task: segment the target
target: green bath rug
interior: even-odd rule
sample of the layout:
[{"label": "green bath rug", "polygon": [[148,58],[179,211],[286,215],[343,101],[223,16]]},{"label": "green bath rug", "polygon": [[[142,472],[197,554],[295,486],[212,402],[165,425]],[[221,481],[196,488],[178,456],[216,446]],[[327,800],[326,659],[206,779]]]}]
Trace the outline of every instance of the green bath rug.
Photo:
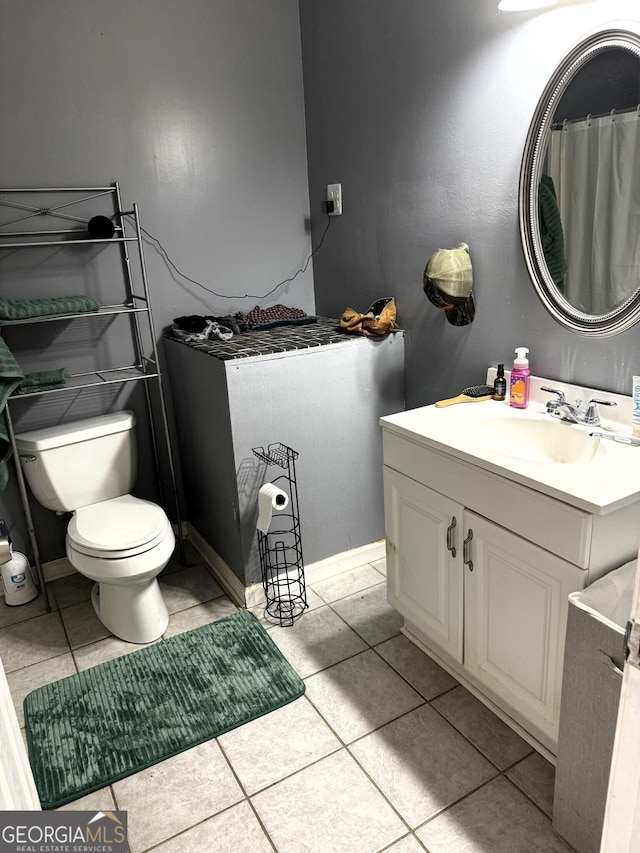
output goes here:
[{"label": "green bath rug", "polygon": [[34,690],[23,700],[30,761],[43,808],[55,808],[177,754],[291,702],[303,694],[305,686],[253,614],[243,611]]}]

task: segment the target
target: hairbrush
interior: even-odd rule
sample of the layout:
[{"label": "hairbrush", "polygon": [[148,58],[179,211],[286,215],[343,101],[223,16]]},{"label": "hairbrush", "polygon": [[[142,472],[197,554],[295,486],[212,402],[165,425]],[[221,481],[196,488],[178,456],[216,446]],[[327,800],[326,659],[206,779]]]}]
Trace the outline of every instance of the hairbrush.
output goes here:
[{"label": "hairbrush", "polygon": [[475,385],[465,389],[456,397],[438,401],[435,404],[436,407],[445,407],[459,403],[478,402],[492,398],[494,391],[493,387],[488,385]]}]

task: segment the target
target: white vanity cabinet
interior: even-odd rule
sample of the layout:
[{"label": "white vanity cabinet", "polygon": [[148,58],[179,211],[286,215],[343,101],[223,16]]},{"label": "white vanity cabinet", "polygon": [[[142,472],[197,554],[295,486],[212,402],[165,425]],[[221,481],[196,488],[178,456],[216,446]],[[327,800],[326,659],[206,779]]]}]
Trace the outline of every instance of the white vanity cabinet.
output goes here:
[{"label": "white vanity cabinet", "polygon": [[388,600],[391,605],[417,626],[456,661],[462,663],[463,643],[463,581],[460,538],[463,522],[463,506],[428,487],[385,466],[384,473],[384,492],[387,563]]},{"label": "white vanity cabinet", "polygon": [[564,632],[569,593],[584,586],[586,572],[467,509],[463,505],[389,468],[384,471],[386,508],[388,600],[405,617],[419,640],[435,652],[440,652],[449,664],[460,664],[466,674],[489,691],[493,700],[503,700],[506,709],[536,727],[535,737],[547,736],[549,746],[557,740]]},{"label": "white vanity cabinet", "polygon": [[389,603],[405,617],[404,633],[545,752],[556,755],[568,596],[632,557],[637,550],[638,503],[599,515],[506,477],[490,466],[482,467],[416,434],[414,428],[403,429],[405,413],[383,419],[385,518]]},{"label": "white vanity cabinet", "polygon": [[469,562],[464,565],[464,602],[465,620],[464,667],[470,675],[530,724],[549,738],[549,744],[557,742],[565,632],[569,593],[584,586],[586,573],[573,565],[472,512],[464,512],[464,536],[472,535],[466,555]]}]

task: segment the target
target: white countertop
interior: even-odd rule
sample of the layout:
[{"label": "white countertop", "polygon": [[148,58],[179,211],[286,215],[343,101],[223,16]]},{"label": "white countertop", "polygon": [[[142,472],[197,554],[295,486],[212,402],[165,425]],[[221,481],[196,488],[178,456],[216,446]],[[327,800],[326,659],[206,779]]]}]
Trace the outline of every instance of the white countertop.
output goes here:
[{"label": "white countertop", "polygon": [[[490,440],[491,426],[497,418],[512,422],[516,430],[518,419],[550,423],[553,429],[593,432],[603,430],[630,436],[631,398],[590,389],[580,389],[550,380],[532,377],[530,406],[523,410],[511,407],[507,402],[488,401],[459,404],[441,408],[431,405],[384,417],[380,421],[384,430],[407,438],[419,445],[441,452],[595,514],[603,515],[640,500],[640,448],[607,440],[588,439],[599,443],[596,458],[588,462],[563,463],[520,458],[496,441]],[[592,427],[563,423],[552,418],[545,410],[546,400],[553,396],[539,390],[541,385],[564,389],[569,401],[594,397],[616,401],[617,407],[599,409],[604,427]],[[605,419],[604,415],[612,413],[612,419]],[[523,458],[527,455],[524,445]],[[572,394],[576,390],[583,394]]]}]

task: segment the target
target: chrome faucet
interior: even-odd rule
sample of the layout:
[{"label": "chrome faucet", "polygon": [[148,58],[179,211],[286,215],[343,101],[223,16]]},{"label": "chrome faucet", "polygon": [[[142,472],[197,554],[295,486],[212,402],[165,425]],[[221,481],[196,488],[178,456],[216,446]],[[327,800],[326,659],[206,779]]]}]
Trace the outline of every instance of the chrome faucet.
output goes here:
[{"label": "chrome faucet", "polygon": [[540,390],[557,395],[556,399],[548,400],[546,410],[552,417],[572,423],[593,426],[599,426],[601,422],[597,405],[612,406],[618,405],[613,401],[606,401],[594,398],[589,401],[586,410],[581,409],[582,401],[576,400],[575,405],[568,403],[563,392],[557,389],[544,386]]}]

